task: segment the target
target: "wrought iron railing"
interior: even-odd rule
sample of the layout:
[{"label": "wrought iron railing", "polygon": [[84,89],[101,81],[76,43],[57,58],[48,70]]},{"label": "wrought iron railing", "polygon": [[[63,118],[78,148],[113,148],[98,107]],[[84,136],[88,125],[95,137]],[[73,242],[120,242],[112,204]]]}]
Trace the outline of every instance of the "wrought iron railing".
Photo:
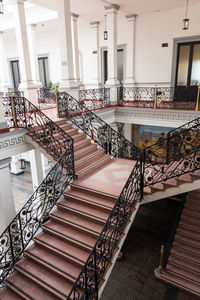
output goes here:
[{"label": "wrought iron railing", "polygon": [[169,87],[160,87],[154,86],[156,87],[118,87],[118,103],[120,106],[124,106],[138,108],[148,108],[167,109],[194,110],[194,109],[198,110],[199,104],[199,91],[198,93],[199,88],[196,86],[192,94],[190,89],[178,87],[179,88]]},{"label": "wrought iron railing", "polygon": [[100,118],[86,107],[82,102],[79,102],[70,95],[66,93],[59,93],[58,102],[59,112],[59,116],[67,118],[78,127],[103,148],[105,149],[105,152],[111,154],[112,156],[125,158],[130,159],[137,159],[139,154],[140,154],[140,150],[134,145],[109,126],[109,125]]},{"label": "wrought iron railing", "polygon": [[58,90],[56,89],[52,89],[44,87],[41,88],[37,90],[38,96],[38,103],[40,108],[53,107],[57,106],[56,105]]},{"label": "wrought iron railing", "polygon": [[93,110],[102,108],[107,107],[108,107],[111,105],[110,98],[110,88],[100,88],[96,89],[91,89],[83,90],[79,90],[79,102],[81,101],[89,110]]},{"label": "wrought iron railing", "polygon": [[[0,285],[1,285],[5,277],[12,271],[15,264],[21,257],[25,249],[41,225],[46,219],[49,213],[66,188],[75,176],[74,163],[73,139],[64,131],[24,97],[11,97],[7,103],[5,115],[10,127],[26,128],[28,132],[48,149],[59,159],[55,165],[48,174],[24,206],[0,237]],[[61,143],[54,135],[55,132],[64,137]]]}]

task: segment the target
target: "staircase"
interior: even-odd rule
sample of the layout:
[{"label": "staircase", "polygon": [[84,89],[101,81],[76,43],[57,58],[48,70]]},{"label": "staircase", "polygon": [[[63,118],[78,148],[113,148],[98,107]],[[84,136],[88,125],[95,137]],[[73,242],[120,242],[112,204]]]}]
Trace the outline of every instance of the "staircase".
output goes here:
[{"label": "staircase", "polygon": [[200,295],[200,226],[200,189],[192,191],[188,194],[186,203],[184,207],[180,221],[176,233],[173,244],[167,264],[165,270],[160,273],[158,269],[155,270],[156,277],[163,281],[176,286],[177,287],[195,295],[199,297]]},{"label": "staircase", "polygon": [[[172,134],[161,150],[159,144],[147,148],[140,154],[135,146],[122,137],[94,114],[83,107],[74,99],[65,93],[63,97],[62,117],[67,110],[70,119],[60,119],[55,123],[44,117],[38,109],[34,107],[30,110],[30,102],[27,113],[23,116],[24,106],[19,102],[17,108],[22,116],[19,122],[20,127],[26,126],[30,141],[43,149],[54,161],[58,161],[34,194],[14,220],[0,239],[0,243],[3,247],[3,257],[0,261],[4,274],[0,273],[6,285],[0,292],[0,299],[77,299],[98,299],[101,294],[140,204],[157,199],[167,197],[169,193],[177,194],[182,192],[184,185],[190,190],[199,184],[200,176],[198,137],[194,136],[197,126],[190,123],[186,124],[187,129],[182,128]],[[181,143],[190,142],[183,150],[177,152],[177,139]],[[188,227],[179,235],[184,237],[185,245],[188,237]],[[198,233],[194,233],[196,249],[198,245]],[[188,131],[192,132],[192,149]],[[34,242],[27,247],[26,238]],[[32,199],[36,199],[31,208],[28,204]],[[41,225],[40,233],[34,234]],[[23,249],[19,249],[18,244],[22,245]],[[80,134],[77,127],[83,130]],[[14,272],[9,273],[14,266]],[[72,123],[78,126],[73,128]],[[163,148],[170,145],[167,150]],[[76,179],[71,183],[72,177]],[[73,172],[75,166],[75,178]]]}]

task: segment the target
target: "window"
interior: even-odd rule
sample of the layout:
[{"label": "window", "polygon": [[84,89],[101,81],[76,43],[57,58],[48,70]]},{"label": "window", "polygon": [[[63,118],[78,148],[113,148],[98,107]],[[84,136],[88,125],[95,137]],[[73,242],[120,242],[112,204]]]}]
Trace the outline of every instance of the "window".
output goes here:
[{"label": "window", "polygon": [[47,85],[49,81],[49,77],[48,62],[48,57],[40,57],[39,59],[38,57],[39,71],[40,76],[40,80],[45,88],[46,86],[47,88]]},{"label": "window", "polygon": [[19,90],[18,89],[20,82],[20,77],[19,64],[19,60],[12,60],[14,61],[10,61],[11,67],[11,73],[13,85],[13,87],[15,90]]}]

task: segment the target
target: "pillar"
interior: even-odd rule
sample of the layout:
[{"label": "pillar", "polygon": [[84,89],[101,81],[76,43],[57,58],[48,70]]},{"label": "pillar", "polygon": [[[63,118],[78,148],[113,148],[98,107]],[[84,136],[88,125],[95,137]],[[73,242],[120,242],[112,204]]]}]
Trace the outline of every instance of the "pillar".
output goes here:
[{"label": "pillar", "polygon": [[21,164],[19,160],[21,157],[21,155],[20,154],[16,155],[13,155],[12,158],[11,163],[10,161],[11,173],[16,175],[20,174],[24,172],[21,168]]},{"label": "pillar", "polygon": [[111,86],[115,86],[119,85],[119,82],[117,78],[117,13],[119,9],[119,5],[111,4],[113,5],[105,6],[105,8],[107,15],[107,19],[108,41],[108,79],[106,83],[106,86],[110,87]]},{"label": "pillar", "polygon": [[74,49],[75,65],[76,81],[77,85],[81,88],[83,88],[83,85],[80,78],[80,70],[79,55],[78,38],[78,34],[77,23],[79,16],[79,15],[73,13],[71,14],[72,18],[73,29],[74,43]]},{"label": "pillar", "polygon": [[42,165],[41,152],[37,149],[35,149],[30,151],[30,160],[31,172],[32,178],[33,190],[35,191],[39,185],[40,185],[43,180],[43,170]]},{"label": "pillar", "polygon": [[45,178],[51,169],[52,168],[52,164],[48,162],[50,161],[41,153],[42,164],[43,174],[43,178]]},{"label": "pillar", "polygon": [[126,18],[128,22],[129,26],[129,33],[130,31],[129,39],[129,43],[127,44],[126,61],[126,73],[125,86],[133,86],[135,82],[135,42],[136,28],[135,24],[137,15],[133,14],[131,15],[127,15]]},{"label": "pillar", "polygon": [[36,29],[37,25],[35,24],[29,24],[28,27],[28,38],[29,44],[30,56],[32,75],[33,81],[37,88],[41,88],[42,87],[42,83],[40,82],[39,67],[37,54],[36,47]]},{"label": "pillar", "polygon": [[30,56],[28,43],[28,39],[26,23],[24,4],[24,0],[13,0],[14,4],[15,31],[16,33],[17,40],[17,44],[19,59],[20,70],[21,78],[21,82],[19,86],[19,90],[24,91],[25,97],[27,97],[29,101],[33,102],[32,103],[37,105],[38,102],[37,97],[37,89],[34,83],[33,84],[31,69]]},{"label": "pillar", "polygon": [[101,73],[100,66],[100,48],[99,31],[99,22],[92,22],[90,23],[92,30],[93,28],[94,34],[95,43],[96,49],[96,61],[97,71],[96,75],[95,82],[98,88],[102,87],[101,86],[101,75],[100,71]]},{"label": "pillar", "polygon": [[3,100],[2,97],[3,96],[1,93],[0,98],[0,133],[2,133],[8,131],[9,131],[6,120],[4,116]]},{"label": "pillar", "polygon": [[0,179],[1,177],[0,184],[0,235],[10,223],[12,221],[16,214],[14,203],[14,200],[11,185],[11,180],[9,167],[10,157],[9,159],[5,159],[0,161]]},{"label": "pillar", "polygon": [[125,122],[123,129],[124,137],[131,142],[132,142],[132,124],[126,123]]},{"label": "pillar", "polygon": [[58,4],[59,36],[60,49],[61,65],[61,78],[59,88],[59,90],[65,90],[69,92],[70,91],[74,89],[78,89],[78,86],[75,81],[74,74],[73,58],[72,41],[71,22],[70,1],[71,0],[59,0]]},{"label": "pillar", "polygon": [[7,92],[9,87],[10,87],[8,72],[8,66],[6,60],[5,52],[4,43],[3,37],[4,33],[3,31],[0,31],[0,76],[1,80],[0,89],[1,92]]}]

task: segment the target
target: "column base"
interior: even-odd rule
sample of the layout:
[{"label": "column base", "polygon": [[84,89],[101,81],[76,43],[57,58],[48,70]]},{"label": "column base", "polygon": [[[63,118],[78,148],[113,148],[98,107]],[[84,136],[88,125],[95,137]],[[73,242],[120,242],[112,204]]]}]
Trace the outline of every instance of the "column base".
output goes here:
[{"label": "column base", "polygon": [[32,104],[33,102],[33,105],[37,106],[38,104],[38,99],[37,88],[33,81],[28,81],[20,83],[19,87],[19,91],[23,91],[24,93],[24,97],[28,99]]},{"label": "column base", "polygon": [[118,79],[112,78],[114,79],[108,79],[105,84],[105,87],[111,87],[116,86],[116,87],[120,86],[120,83]]},{"label": "column base", "polygon": [[8,92],[8,89],[11,88],[10,84],[7,82],[1,82],[0,85],[0,91],[4,93]]},{"label": "column base", "polygon": [[62,80],[59,85],[59,90],[61,91],[65,91],[71,89],[77,89],[78,87],[77,81],[76,83],[74,79],[71,80]]},{"label": "column base", "polygon": [[135,79],[131,77],[129,78],[127,78],[124,83],[124,87],[133,87],[135,84]]}]

